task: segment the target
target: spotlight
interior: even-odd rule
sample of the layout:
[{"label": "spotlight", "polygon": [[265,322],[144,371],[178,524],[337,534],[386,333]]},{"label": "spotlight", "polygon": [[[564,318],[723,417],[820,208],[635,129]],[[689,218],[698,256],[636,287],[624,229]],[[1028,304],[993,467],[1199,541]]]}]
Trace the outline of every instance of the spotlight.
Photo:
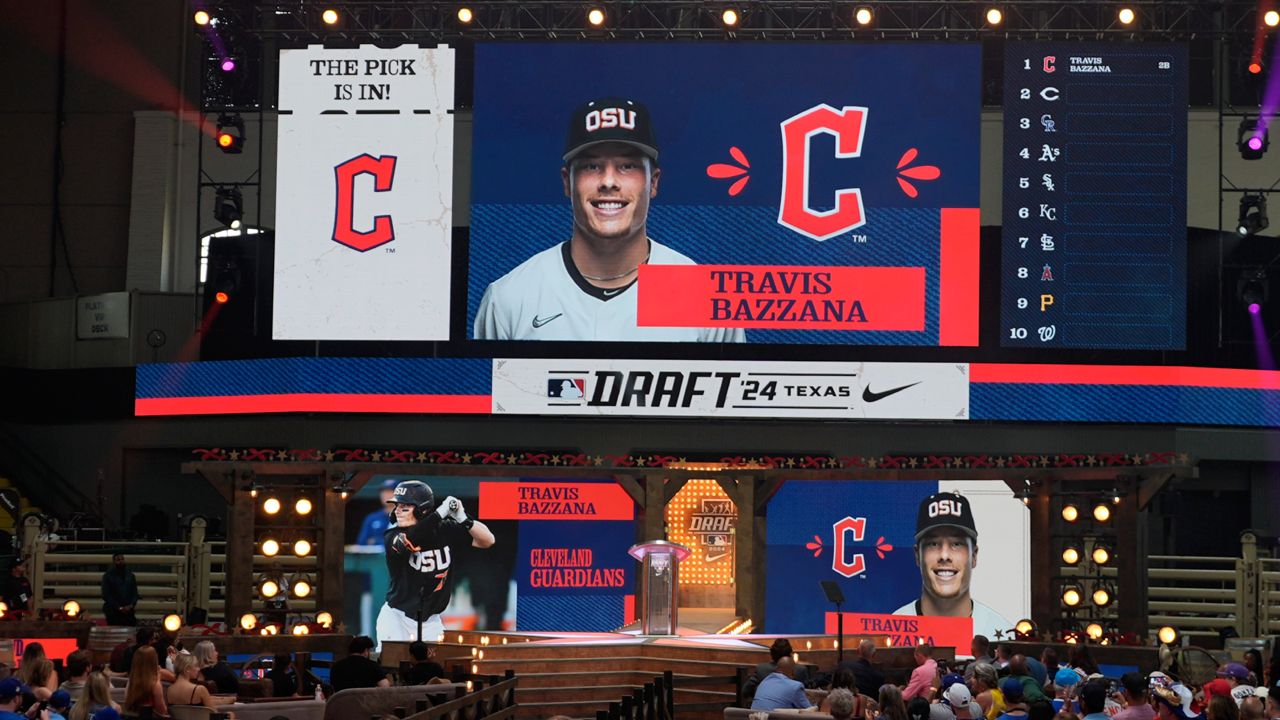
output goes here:
[{"label": "spotlight", "polygon": [[278,541],[268,538],[261,541],[261,550],[263,555],[267,557],[273,557],[279,554],[280,548]]},{"label": "spotlight", "polygon": [[312,550],[312,546],[310,542],[305,539],[299,539],[294,544],[293,551],[296,557],[304,557],[310,554]]},{"label": "spotlight", "polygon": [[163,626],[165,630],[171,633],[177,633],[182,626],[182,619],[180,615],[176,614],[168,614],[163,620]]},{"label": "spotlight", "polygon": [[309,629],[306,624],[300,623],[295,625],[292,629],[291,633],[295,636],[303,636],[309,634]]},{"label": "spotlight", "polygon": [[1069,607],[1075,607],[1079,605],[1083,598],[1082,590],[1076,585],[1068,585],[1064,587],[1062,594],[1062,600],[1065,605]]},{"label": "spotlight", "polygon": [[591,8],[586,16],[589,24],[594,27],[599,27],[603,25],[606,19],[605,12],[599,8]]},{"label": "spotlight", "polygon": [[1036,631],[1036,625],[1032,620],[1024,618],[1018,621],[1013,628],[1015,633],[1018,638],[1025,639],[1032,637]]},{"label": "spotlight", "polygon": [[327,25],[335,25],[339,19],[339,15],[337,11],[333,9],[325,9],[321,15],[323,22]]},{"label": "spotlight", "polygon": [[1105,607],[1111,603],[1114,598],[1110,590],[1105,585],[1098,585],[1093,592],[1092,597],[1093,604],[1099,607]]},{"label": "spotlight", "polygon": [[1130,25],[1136,20],[1136,13],[1131,7],[1124,7],[1119,10],[1117,17],[1120,23],[1124,25]]},{"label": "spotlight", "polygon": [[1062,518],[1069,523],[1073,523],[1077,521],[1079,517],[1079,510],[1075,505],[1067,504],[1062,508]]},{"label": "spotlight", "polygon": [[1269,27],[1277,27],[1280,23],[1280,13],[1275,10],[1269,10],[1264,13],[1263,20],[1264,24]]},{"label": "spotlight", "polygon": [[1097,544],[1093,549],[1091,556],[1094,563],[1098,565],[1105,565],[1109,563],[1112,557],[1110,549],[1105,545],[1101,544]]},{"label": "spotlight", "polygon": [[1260,313],[1262,307],[1269,298],[1269,286],[1265,269],[1259,267],[1244,269],[1237,281],[1237,296],[1251,314],[1256,315]]},{"label": "spotlight", "polygon": [[333,618],[332,614],[326,611],[322,611],[316,615],[315,619],[316,623],[327,629],[332,628],[333,622]]},{"label": "spotlight", "polygon": [[873,13],[870,7],[864,6],[856,8],[854,15],[855,22],[861,26],[868,26],[873,20]]},{"label": "spotlight", "polygon": [[295,598],[305,598],[311,595],[312,588],[310,582],[305,579],[297,579],[292,586],[292,592]]},{"label": "spotlight", "polygon": [[279,627],[274,623],[263,626],[260,632],[261,636],[273,636],[278,635],[279,631]]},{"label": "spotlight", "polygon": [[987,23],[992,26],[997,26],[1001,24],[1003,20],[1003,13],[998,7],[992,7],[987,10],[985,15]]},{"label": "spotlight", "polygon": [[196,25],[201,26],[206,26],[211,22],[211,17],[207,11],[202,9],[195,12],[193,18]]},{"label": "spotlight", "polygon": [[1249,64],[1247,67],[1248,73],[1256,75],[1262,72],[1263,67],[1260,60],[1254,59]]},{"label": "spotlight", "polygon": [[296,513],[303,516],[309,515],[313,509],[313,503],[307,496],[300,496],[295,502],[294,508]]},{"label": "spotlight", "polygon": [[1096,622],[1091,622],[1086,626],[1085,631],[1086,636],[1091,639],[1096,641],[1101,639],[1104,633],[1104,630],[1101,624]]},{"label": "spotlight", "polygon": [[1018,492],[1018,497],[1025,506],[1029,506],[1033,497],[1032,491],[1030,485],[1026,485]]},{"label": "spotlight", "polygon": [[223,291],[219,291],[215,293],[214,298],[216,302],[220,304],[224,304],[228,302],[230,298],[228,293]]},{"label": "spotlight", "polygon": [[264,598],[268,599],[273,598],[279,595],[281,589],[278,581],[272,578],[265,578],[259,585],[259,594]]},{"label": "spotlight", "polygon": [[216,190],[213,212],[215,219],[231,230],[239,230],[243,222],[243,202],[240,190],[234,188],[220,188]]},{"label": "spotlight", "polygon": [[739,14],[734,8],[727,8],[723,10],[721,17],[722,23],[727,27],[732,27],[737,25],[739,21]]},{"label": "spotlight", "polygon": [[81,612],[81,605],[75,600],[67,600],[63,605],[62,610],[65,615],[70,618],[74,618],[79,616]]},{"label": "spotlight", "polygon": [[1269,146],[1269,131],[1259,120],[1246,117],[1239,124],[1237,134],[1237,148],[1243,160],[1258,160],[1265,154]]},{"label": "spotlight", "polygon": [[1103,502],[1099,502],[1094,507],[1092,511],[1093,518],[1100,523],[1105,523],[1109,521],[1111,517],[1111,511],[1110,506]]},{"label": "spotlight", "polygon": [[350,489],[346,486],[342,486],[338,491],[340,499],[344,500],[348,499],[351,493]]},{"label": "spotlight", "polygon": [[1121,503],[1122,497],[1120,490],[1116,487],[1113,487],[1110,493],[1112,497],[1112,503],[1117,505]]},{"label": "spotlight", "polygon": [[474,13],[469,7],[463,6],[458,9],[456,15],[458,22],[465,24],[470,24],[474,18]]},{"label": "spotlight", "polygon": [[1177,630],[1171,626],[1162,626],[1157,633],[1157,637],[1160,642],[1166,645],[1172,645],[1178,640],[1179,634]]},{"label": "spotlight", "polygon": [[5,617],[8,612],[8,608],[7,603],[0,601],[0,618]]},{"label": "spotlight", "polygon": [[1078,547],[1069,545],[1062,551],[1062,559],[1065,564],[1073,566],[1079,564],[1081,557],[1081,553]]},{"label": "spotlight", "polygon": [[262,508],[265,513],[269,515],[274,515],[280,512],[282,505],[279,499],[275,497],[269,497],[262,503]]},{"label": "spotlight", "polygon": [[239,620],[239,626],[246,631],[251,631],[256,628],[258,620],[255,614],[251,613],[244,613]]},{"label": "spotlight", "polygon": [[1259,194],[1245,194],[1241,199],[1238,219],[1237,232],[1241,237],[1247,237],[1256,234],[1270,226],[1266,211],[1266,196]]},{"label": "spotlight", "polygon": [[1079,644],[1081,637],[1079,630],[1069,630],[1071,631],[1066,631],[1062,634],[1063,642],[1066,644]]},{"label": "spotlight", "polygon": [[237,64],[234,58],[228,57],[222,59],[220,66],[221,70],[225,73],[230,73],[235,71]]},{"label": "spotlight", "polygon": [[243,118],[238,114],[220,114],[216,121],[216,143],[220,150],[228,154],[238,154],[242,152],[246,134]]},{"label": "spotlight", "polygon": [[249,493],[251,498],[256,499],[258,496],[260,491],[258,486],[254,485],[250,487]]}]

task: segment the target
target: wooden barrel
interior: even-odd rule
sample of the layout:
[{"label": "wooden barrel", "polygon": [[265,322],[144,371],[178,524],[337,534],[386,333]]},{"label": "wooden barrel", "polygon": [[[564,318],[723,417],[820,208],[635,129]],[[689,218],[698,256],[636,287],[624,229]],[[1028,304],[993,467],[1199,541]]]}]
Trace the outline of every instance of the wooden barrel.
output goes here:
[{"label": "wooden barrel", "polygon": [[114,648],[123,642],[128,642],[134,639],[136,628],[126,626],[100,626],[96,625],[90,628],[87,647],[92,657],[91,661],[94,666],[102,665],[108,663]]}]

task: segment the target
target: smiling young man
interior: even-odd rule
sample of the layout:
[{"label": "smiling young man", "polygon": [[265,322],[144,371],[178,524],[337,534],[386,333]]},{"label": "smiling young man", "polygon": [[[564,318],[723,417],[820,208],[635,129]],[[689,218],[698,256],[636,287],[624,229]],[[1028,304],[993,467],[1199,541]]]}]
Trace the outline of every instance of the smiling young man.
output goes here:
[{"label": "smiling young man", "polygon": [[996,633],[1007,633],[1014,625],[993,609],[974,600],[970,594],[970,585],[978,557],[977,532],[969,500],[960,494],[941,492],[925,498],[918,508],[915,555],[921,574],[922,587],[919,598],[899,608],[894,614],[973,618],[973,634],[999,637]]},{"label": "smiling young man", "polygon": [[637,321],[637,283],[641,265],[693,265],[695,261],[651,239],[646,232],[650,201],[657,196],[661,172],[657,165],[659,152],[647,107],[622,98],[602,98],[577,107],[571,118],[561,174],[565,195],[571,199],[573,227],[570,239],[535,255],[486,288],[472,331],[477,340],[558,340],[744,342],[746,337],[742,329],[710,328],[640,327]]}]

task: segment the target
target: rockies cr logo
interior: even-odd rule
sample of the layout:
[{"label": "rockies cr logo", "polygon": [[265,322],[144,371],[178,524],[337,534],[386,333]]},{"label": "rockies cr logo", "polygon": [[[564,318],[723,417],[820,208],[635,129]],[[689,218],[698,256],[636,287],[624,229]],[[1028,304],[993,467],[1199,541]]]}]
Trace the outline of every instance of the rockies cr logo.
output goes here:
[{"label": "rockies cr logo", "polygon": [[839,110],[826,104],[819,104],[780,123],[783,145],[783,179],[778,223],[820,242],[866,224],[860,188],[838,189],[835,194],[835,208],[827,211],[816,211],[808,205],[810,139],[821,133],[828,133],[836,138],[835,156],[839,158],[860,157],[868,110],[864,107],[847,106]]},{"label": "rockies cr logo", "polygon": [[393,241],[395,237],[392,219],[388,214],[374,217],[374,226],[371,231],[361,232],[354,228],[355,179],[359,174],[367,173],[374,176],[374,192],[386,192],[392,189],[397,158],[393,155],[375,158],[368,154],[362,154],[335,166],[336,203],[333,240],[356,250],[363,252]]}]

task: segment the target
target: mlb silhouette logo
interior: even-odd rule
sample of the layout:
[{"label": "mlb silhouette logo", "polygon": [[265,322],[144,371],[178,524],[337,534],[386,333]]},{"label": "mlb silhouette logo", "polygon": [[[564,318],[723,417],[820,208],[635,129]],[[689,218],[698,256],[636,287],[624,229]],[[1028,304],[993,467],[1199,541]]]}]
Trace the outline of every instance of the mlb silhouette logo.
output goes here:
[{"label": "mlb silhouette logo", "polygon": [[583,378],[550,378],[547,382],[547,397],[551,398],[570,399],[580,399],[584,397],[585,393],[585,382]]}]

